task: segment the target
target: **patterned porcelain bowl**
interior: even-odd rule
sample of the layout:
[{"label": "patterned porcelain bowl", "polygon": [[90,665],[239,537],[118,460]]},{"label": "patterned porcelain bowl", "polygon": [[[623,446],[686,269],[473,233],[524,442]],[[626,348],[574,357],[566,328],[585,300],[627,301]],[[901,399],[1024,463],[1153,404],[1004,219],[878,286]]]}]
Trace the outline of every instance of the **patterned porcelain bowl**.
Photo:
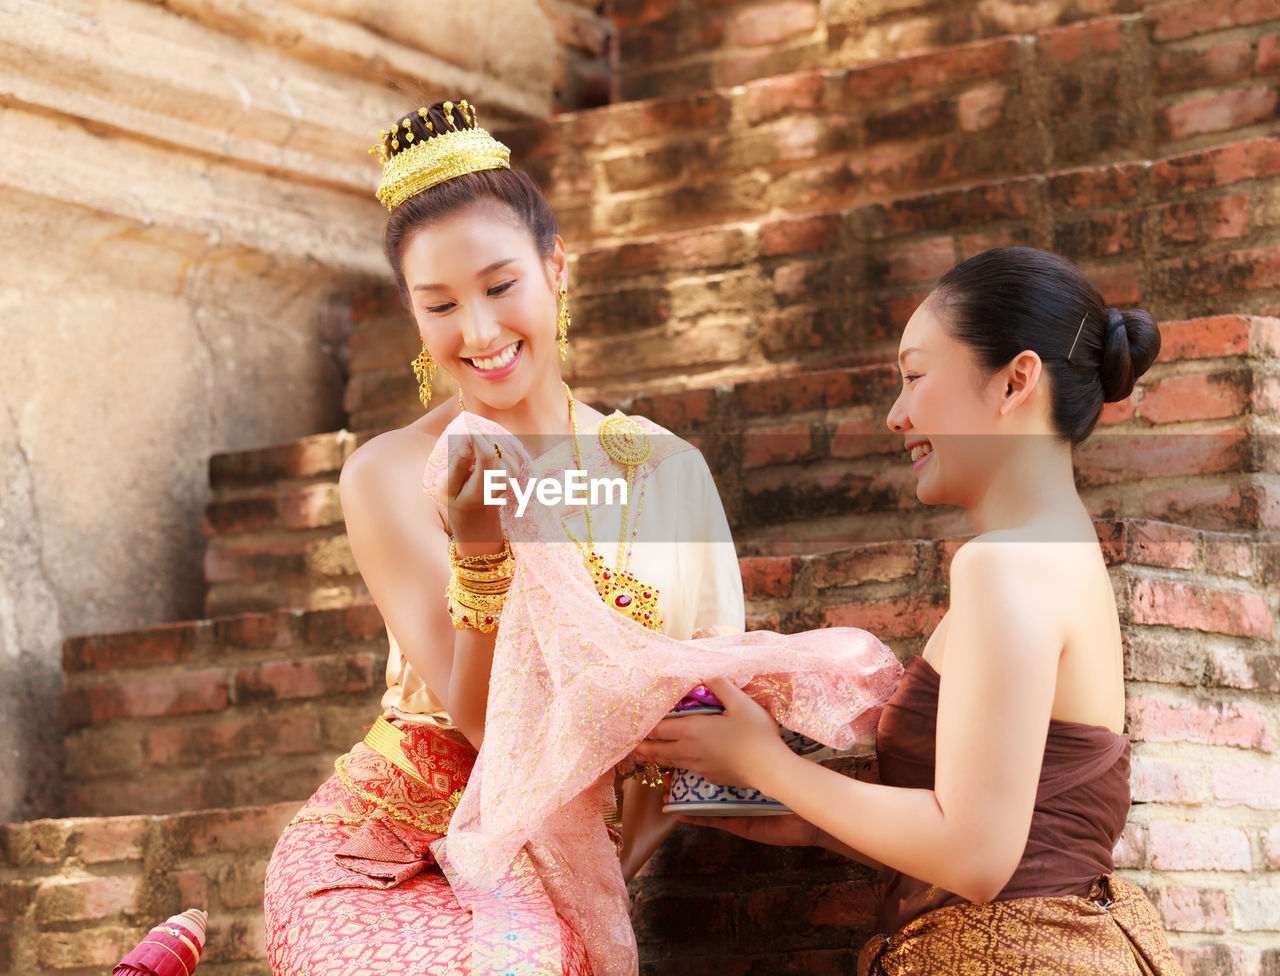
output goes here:
[{"label": "patterned porcelain bowl", "polygon": [[[771,816],[787,814],[793,812],[782,803],[754,789],[712,784],[700,775],[689,770],[677,769],[672,775],[667,801],[662,808],[663,812],[691,816]],[[704,688],[696,690],[669,713],[669,717],[720,713],[724,710]],[[804,755],[823,748],[822,744],[791,730],[781,729],[782,737],[792,751]]]}]

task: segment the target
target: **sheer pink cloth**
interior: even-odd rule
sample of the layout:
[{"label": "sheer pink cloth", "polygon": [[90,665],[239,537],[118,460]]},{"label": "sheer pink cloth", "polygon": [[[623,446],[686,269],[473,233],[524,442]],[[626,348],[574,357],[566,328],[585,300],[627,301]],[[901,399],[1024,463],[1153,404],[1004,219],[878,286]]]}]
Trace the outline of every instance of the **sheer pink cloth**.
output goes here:
[{"label": "sheer pink cloth", "polygon": [[[693,686],[717,675],[733,680],[767,708],[782,725],[836,748],[848,748],[873,731],[880,711],[903,671],[895,656],[869,632],[841,627],[786,636],[764,631],[680,642],[644,627],[605,605],[598,597],[577,547],[565,537],[560,508],[531,503],[520,519],[508,503],[501,514],[518,566],[505,602],[495,645],[483,745],[444,842],[452,871],[475,890],[496,884],[522,846],[528,850],[554,906],[583,938],[595,976],[637,973],[638,960],[623,878],[601,814],[613,805],[612,770]],[[498,441],[507,460],[517,462],[521,479],[539,474],[519,442],[498,425],[465,411],[444,432],[427,464],[423,487],[434,494],[445,470],[451,435],[476,434]],[[582,458],[588,472],[607,470],[603,453]]]}]

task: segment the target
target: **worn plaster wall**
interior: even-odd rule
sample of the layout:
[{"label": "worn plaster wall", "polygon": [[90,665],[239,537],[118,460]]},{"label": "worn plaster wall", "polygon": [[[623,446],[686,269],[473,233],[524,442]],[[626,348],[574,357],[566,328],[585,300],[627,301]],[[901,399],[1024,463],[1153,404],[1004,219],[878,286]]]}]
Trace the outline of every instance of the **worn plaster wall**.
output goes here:
[{"label": "worn plaster wall", "polygon": [[341,427],[349,293],[383,277],[379,238],[383,213],[371,196],[377,169],[365,152],[381,127],[410,105],[459,93],[477,102],[491,123],[547,114],[565,77],[566,44],[583,37],[574,4],[555,3],[556,23],[535,0],[447,3],[428,0],[2,0],[0,18],[0,821],[58,813],[60,646],[66,636],[199,615],[203,601],[201,520],[208,454]]}]

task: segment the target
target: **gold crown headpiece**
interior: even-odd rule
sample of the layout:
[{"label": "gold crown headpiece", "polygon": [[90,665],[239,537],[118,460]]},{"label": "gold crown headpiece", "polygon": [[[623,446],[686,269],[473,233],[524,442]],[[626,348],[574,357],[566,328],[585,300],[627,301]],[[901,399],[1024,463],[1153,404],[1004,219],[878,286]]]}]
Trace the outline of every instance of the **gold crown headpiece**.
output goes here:
[{"label": "gold crown headpiece", "polygon": [[[449,130],[437,131],[425,107],[416,112],[433,137],[416,140],[411,127],[411,117],[407,117],[389,131],[379,130],[381,142],[368,150],[381,156],[383,171],[376,195],[389,212],[422,190],[467,173],[510,167],[510,150],[486,131],[475,126],[475,109],[462,99],[455,107],[471,128],[458,129],[453,114],[455,106],[452,102],[443,102],[443,112],[450,126]],[[408,148],[387,157],[386,138],[390,135],[392,149],[399,149],[400,128]]]}]

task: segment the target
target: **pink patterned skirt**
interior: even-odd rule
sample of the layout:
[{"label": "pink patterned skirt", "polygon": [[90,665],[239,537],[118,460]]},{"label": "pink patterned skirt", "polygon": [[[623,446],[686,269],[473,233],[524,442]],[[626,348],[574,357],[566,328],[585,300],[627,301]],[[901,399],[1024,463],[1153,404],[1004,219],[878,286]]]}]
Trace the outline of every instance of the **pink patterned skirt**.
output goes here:
[{"label": "pink patterned skirt", "polygon": [[434,976],[469,976],[477,952],[540,976],[591,976],[581,937],[553,911],[528,855],[520,853],[503,884],[500,914],[495,914],[461,885],[452,887],[431,847],[442,838],[475,762],[476,751],[459,736],[433,727],[408,725],[400,747],[409,762],[394,764],[362,743],[335,762],[335,771],[284,830],[268,866],[265,885],[266,944],[269,961],[275,976],[369,976],[428,972]]}]

